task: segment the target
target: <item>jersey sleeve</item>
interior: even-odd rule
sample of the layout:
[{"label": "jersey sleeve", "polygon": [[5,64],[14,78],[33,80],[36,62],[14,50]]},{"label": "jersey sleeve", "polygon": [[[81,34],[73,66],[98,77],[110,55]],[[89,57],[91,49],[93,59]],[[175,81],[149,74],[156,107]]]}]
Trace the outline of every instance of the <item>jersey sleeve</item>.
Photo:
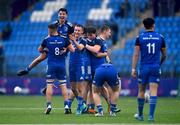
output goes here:
[{"label": "jersey sleeve", "polygon": [[86,40],[85,39],[81,39],[80,44],[83,44],[85,47],[86,43]]},{"label": "jersey sleeve", "polygon": [[140,46],[140,44],[139,37],[137,37],[135,42],[135,46]]},{"label": "jersey sleeve", "polygon": [[65,47],[67,47],[71,44],[69,40],[66,38],[64,38],[66,45],[65,43]]},{"label": "jersey sleeve", "polygon": [[95,45],[97,45],[102,46],[103,44],[101,40],[100,39],[96,39],[95,41]]},{"label": "jersey sleeve", "polygon": [[72,24],[68,22],[67,21],[68,27],[68,34],[72,34],[74,32],[74,28]]},{"label": "jersey sleeve", "polygon": [[108,52],[108,49],[107,44],[104,44],[103,46],[103,50],[104,52]]},{"label": "jersey sleeve", "polygon": [[41,44],[41,45],[43,48],[47,47],[47,41],[48,40],[44,39]]}]

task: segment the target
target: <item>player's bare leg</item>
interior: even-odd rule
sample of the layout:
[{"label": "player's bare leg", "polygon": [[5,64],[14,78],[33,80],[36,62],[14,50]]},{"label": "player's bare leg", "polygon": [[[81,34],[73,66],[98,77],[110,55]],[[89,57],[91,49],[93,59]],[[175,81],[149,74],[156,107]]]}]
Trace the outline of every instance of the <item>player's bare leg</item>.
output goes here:
[{"label": "player's bare leg", "polygon": [[70,114],[71,112],[71,106],[74,99],[75,97],[77,100],[78,96],[77,87],[75,86],[77,86],[75,82],[71,82],[71,90],[69,94],[68,100],[69,112]]},{"label": "player's bare leg", "polygon": [[87,101],[88,109],[88,113],[94,113],[92,114],[96,113],[95,108],[94,99],[93,98],[92,87],[92,83],[89,83],[88,86]]},{"label": "player's bare leg", "polygon": [[66,84],[67,83],[63,84],[62,84],[59,86],[61,90],[63,98],[64,98],[64,105],[65,111],[64,112],[65,114],[69,114],[69,110],[68,101],[68,96]]},{"label": "player's bare leg", "polygon": [[52,98],[53,90],[53,83],[51,83],[49,84],[48,82],[47,86],[46,97],[46,101],[47,107],[45,111],[45,114],[49,114],[50,113],[52,108],[51,105]]},{"label": "player's bare leg", "polygon": [[142,85],[143,84],[138,84],[138,96],[137,100],[138,104],[138,114],[134,114],[136,115],[134,117],[139,120],[141,121],[145,120],[143,118],[143,111],[145,99],[144,100],[144,95],[146,88],[146,84]]},{"label": "player's bare leg", "polygon": [[82,94],[85,101],[87,100],[87,96],[88,90],[87,92],[88,88],[88,81],[84,81],[83,85],[84,83],[83,87],[82,92]]},{"label": "player's bare leg", "polygon": [[77,86],[78,85],[74,82],[71,82],[71,89],[73,93],[74,94],[72,94],[68,97],[71,99],[72,98],[73,99],[75,95],[76,99],[78,95]]},{"label": "player's bare leg", "polygon": [[87,108],[84,97],[85,95],[86,90],[87,92],[86,87],[86,85],[84,84],[87,84],[83,81],[77,83],[78,97],[78,105],[76,115],[78,115],[83,114],[81,113],[85,110],[87,110]]},{"label": "player's bare leg", "polygon": [[109,112],[110,110],[110,91],[112,94],[112,91],[110,87],[106,84],[104,84],[101,90],[101,95],[103,96],[107,103],[108,107],[107,111]]},{"label": "player's bare leg", "polygon": [[157,100],[157,96],[158,84],[156,83],[150,83],[149,88],[150,86],[150,93],[149,108],[149,115],[148,120],[150,121],[154,121],[154,114],[156,106]]},{"label": "player's bare leg", "polygon": [[98,110],[98,113],[94,115],[97,116],[103,116],[103,108],[101,102],[100,93],[99,89],[100,89],[102,88],[98,88],[94,85],[92,85],[93,98],[96,106]]},{"label": "player's bare leg", "polygon": [[110,115],[112,116],[116,116],[115,112],[116,113],[117,106],[116,106],[119,96],[120,91],[119,86],[120,85],[116,86],[115,86],[111,88],[112,91],[110,93],[110,103],[111,101],[110,108]]}]

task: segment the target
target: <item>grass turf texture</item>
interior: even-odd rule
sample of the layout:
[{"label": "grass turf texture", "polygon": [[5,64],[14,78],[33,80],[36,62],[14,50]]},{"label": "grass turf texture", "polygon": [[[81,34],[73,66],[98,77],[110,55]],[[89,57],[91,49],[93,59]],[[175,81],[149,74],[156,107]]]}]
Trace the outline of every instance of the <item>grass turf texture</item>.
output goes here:
[{"label": "grass turf texture", "polygon": [[[72,106],[73,108],[73,114],[67,115],[64,114],[62,97],[54,96],[53,99],[53,105],[52,105],[54,109],[52,110],[50,115],[46,115],[44,114],[45,104],[45,98],[42,96],[0,96],[0,124],[80,124],[78,123],[85,124],[91,124],[95,123],[108,124],[119,124],[124,123],[137,124],[139,123],[144,124],[148,124],[147,118],[148,112],[149,107],[147,103],[145,104],[144,115],[144,121],[138,121],[134,119],[134,113],[136,113],[136,106],[137,108],[136,98],[126,97],[121,97],[118,102],[118,107],[122,109],[123,110],[119,113],[118,113],[116,117],[110,117],[108,113],[107,112],[107,106],[104,100],[103,99],[103,104],[105,115],[104,117],[96,117],[92,114],[84,114],[80,116],[76,116],[75,113],[77,102],[75,99]],[[176,123],[180,123],[180,108],[179,110],[180,102],[180,98],[158,98],[158,102],[157,107],[155,118],[155,123],[159,124],[160,123],[169,124]]]}]

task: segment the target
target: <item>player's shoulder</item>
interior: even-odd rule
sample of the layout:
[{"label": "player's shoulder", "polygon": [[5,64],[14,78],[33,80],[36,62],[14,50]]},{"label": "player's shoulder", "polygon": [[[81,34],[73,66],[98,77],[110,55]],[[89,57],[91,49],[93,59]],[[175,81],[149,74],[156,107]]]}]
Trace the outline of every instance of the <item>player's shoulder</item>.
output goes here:
[{"label": "player's shoulder", "polygon": [[59,37],[66,39],[67,39],[67,36],[63,35],[59,35]]},{"label": "player's shoulder", "polygon": [[158,35],[162,38],[163,38],[165,37],[161,34]]},{"label": "player's shoulder", "polygon": [[94,42],[100,44],[98,43],[102,43],[102,39],[98,36],[94,39]]},{"label": "player's shoulder", "polygon": [[140,39],[139,38],[144,36],[146,34],[144,32],[140,32],[142,33],[138,33],[140,34],[136,36],[136,39]]},{"label": "player's shoulder", "polygon": [[136,37],[141,37],[145,35],[145,33],[143,32],[141,33]]},{"label": "player's shoulder", "polygon": [[46,40],[50,38],[50,35],[48,35],[43,39]]},{"label": "player's shoulder", "polygon": [[154,32],[155,35],[163,39],[165,37],[163,35],[157,32]]},{"label": "player's shoulder", "polygon": [[81,37],[80,40],[83,41],[87,41],[87,39],[83,37]]},{"label": "player's shoulder", "polygon": [[95,38],[95,40],[100,41],[102,41],[102,38],[98,36]]},{"label": "player's shoulder", "polygon": [[67,21],[66,20],[66,24],[71,27],[73,27],[73,24],[71,22]]},{"label": "player's shoulder", "polygon": [[64,41],[68,41],[68,38],[67,37],[63,35],[59,35],[60,39],[63,39]]}]

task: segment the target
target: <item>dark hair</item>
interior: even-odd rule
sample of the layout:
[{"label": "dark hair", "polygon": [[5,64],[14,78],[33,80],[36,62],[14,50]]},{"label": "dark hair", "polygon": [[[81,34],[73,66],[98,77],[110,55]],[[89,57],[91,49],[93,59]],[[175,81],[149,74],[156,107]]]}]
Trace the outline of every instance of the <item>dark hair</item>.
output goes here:
[{"label": "dark hair", "polygon": [[89,26],[85,28],[86,33],[92,34],[96,34],[96,28],[92,26]]},{"label": "dark hair", "polygon": [[146,18],[143,20],[144,27],[147,29],[151,29],[154,24],[155,24],[155,20],[152,18],[148,18],[150,17]]},{"label": "dark hair", "polygon": [[84,32],[84,26],[80,24],[77,24],[74,26],[81,27]]},{"label": "dark hair", "polygon": [[53,23],[48,24],[48,28],[51,29],[57,29],[59,24],[58,25],[58,21],[54,21],[56,22],[51,22]]},{"label": "dark hair", "polygon": [[107,25],[103,25],[100,29],[100,32],[103,32],[111,28]]},{"label": "dark hair", "polygon": [[68,14],[68,12],[66,8],[61,8],[58,10],[58,14],[60,11],[66,12],[64,13]]}]

